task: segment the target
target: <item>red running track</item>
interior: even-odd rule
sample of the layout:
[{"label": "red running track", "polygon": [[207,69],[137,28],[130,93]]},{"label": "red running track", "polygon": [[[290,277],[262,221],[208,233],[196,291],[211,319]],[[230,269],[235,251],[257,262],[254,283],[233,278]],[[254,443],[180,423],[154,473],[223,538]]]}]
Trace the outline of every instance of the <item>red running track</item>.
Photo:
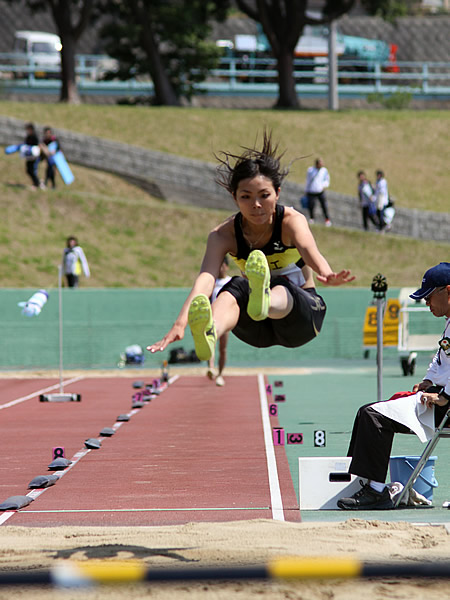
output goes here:
[{"label": "red running track", "polygon": [[[56,382],[40,380],[0,380],[0,420],[1,426],[0,503],[14,495],[27,495],[29,482],[36,476],[50,474],[47,468],[52,459],[52,447],[63,446],[69,460],[82,450],[81,458],[65,472],[55,485],[45,490],[28,506],[17,512],[0,513],[0,524],[24,526],[90,525],[94,526],[165,525],[197,521],[225,521],[261,518],[300,521],[300,512],[283,446],[270,447],[271,428],[278,425],[276,418],[267,416],[264,436],[262,412],[267,404],[262,376],[228,376],[225,388],[219,388],[205,377],[181,376],[142,408],[131,411],[132,378],[84,379],[64,386],[64,391],[82,394],[82,402],[40,403],[36,396],[22,401],[35,391]],[[85,451],[84,440],[94,437],[102,440],[101,449]],[[99,434],[103,427],[118,427],[113,437],[100,438]],[[117,415],[131,412],[129,422],[116,423]],[[275,456],[269,470],[267,453]]]}]

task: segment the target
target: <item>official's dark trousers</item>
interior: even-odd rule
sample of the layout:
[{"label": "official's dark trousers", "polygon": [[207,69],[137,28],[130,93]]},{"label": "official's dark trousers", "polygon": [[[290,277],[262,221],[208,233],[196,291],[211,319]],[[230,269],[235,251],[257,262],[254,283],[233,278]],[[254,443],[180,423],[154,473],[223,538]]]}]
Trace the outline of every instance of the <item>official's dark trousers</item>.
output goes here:
[{"label": "official's dark trousers", "polygon": [[[411,433],[409,428],[379,413],[372,408],[372,404],[366,404],[359,409],[355,419],[348,452],[348,456],[352,457],[349,472],[355,475],[379,482],[385,482],[387,474],[392,445],[395,433]],[[435,406],[435,420],[436,426],[440,423],[447,410],[448,406],[443,407]]]},{"label": "official's dark trousers", "polygon": [[314,220],[314,214],[315,210],[316,200],[319,200],[325,220],[329,220],[328,207],[326,197],[323,191],[319,193],[312,193],[308,192],[307,194],[308,198],[310,218]]}]

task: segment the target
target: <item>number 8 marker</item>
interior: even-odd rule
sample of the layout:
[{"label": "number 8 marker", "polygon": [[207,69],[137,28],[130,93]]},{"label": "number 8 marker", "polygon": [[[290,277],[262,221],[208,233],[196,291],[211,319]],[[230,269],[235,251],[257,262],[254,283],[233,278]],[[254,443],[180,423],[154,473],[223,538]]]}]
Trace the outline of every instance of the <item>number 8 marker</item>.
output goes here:
[{"label": "number 8 marker", "polygon": [[317,447],[325,447],[326,445],[326,432],[323,430],[316,430],[314,433],[314,446]]},{"label": "number 8 marker", "polygon": [[58,458],[65,458],[65,448],[63,447],[53,447],[52,452],[52,459],[54,460]]}]

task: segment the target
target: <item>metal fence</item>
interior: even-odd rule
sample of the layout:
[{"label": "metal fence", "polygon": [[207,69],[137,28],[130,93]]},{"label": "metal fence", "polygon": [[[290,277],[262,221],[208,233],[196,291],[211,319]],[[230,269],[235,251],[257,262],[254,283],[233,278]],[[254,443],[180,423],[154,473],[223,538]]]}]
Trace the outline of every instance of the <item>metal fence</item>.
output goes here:
[{"label": "metal fence", "polygon": [[[394,64],[345,60],[341,59],[338,63],[338,92],[341,97],[365,97],[371,94],[391,95],[400,93],[409,94],[415,98],[450,98],[450,62],[398,62]],[[249,96],[277,96],[278,92],[276,61],[272,59],[245,56],[237,58],[223,57],[218,68],[211,71],[206,81],[195,85],[198,92],[210,95]],[[60,87],[59,66],[45,65],[23,55],[10,54],[0,54],[0,87],[4,92],[17,93],[57,93]],[[123,82],[117,79],[105,80],[105,74],[117,67],[117,62],[107,56],[93,55],[76,55],[76,71],[78,88],[81,94],[130,95],[152,95],[153,84],[150,78],[132,79]],[[328,62],[326,58],[308,60],[294,59],[293,74],[298,94],[320,97],[328,94]]]}]

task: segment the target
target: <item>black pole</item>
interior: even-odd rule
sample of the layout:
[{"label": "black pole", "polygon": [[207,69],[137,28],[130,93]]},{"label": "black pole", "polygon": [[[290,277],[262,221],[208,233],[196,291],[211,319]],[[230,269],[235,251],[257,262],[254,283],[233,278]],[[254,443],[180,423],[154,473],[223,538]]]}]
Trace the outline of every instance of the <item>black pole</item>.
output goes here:
[{"label": "black pole", "polygon": [[382,401],[382,378],[383,356],[383,323],[385,303],[386,293],[388,288],[386,278],[379,273],[373,278],[371,288],[374,293],[374,299],[376,300],[377,310],[377,400],[378,402]]},{"label": "black pole", "polygon": [[266,565],[260,566],[235,566],[211,567],[167,569],[150,569],[145,576],[145,581],[154,581],[165,582],[169,581],[222,580],[262,579],[268,579],[270,578]]}]

